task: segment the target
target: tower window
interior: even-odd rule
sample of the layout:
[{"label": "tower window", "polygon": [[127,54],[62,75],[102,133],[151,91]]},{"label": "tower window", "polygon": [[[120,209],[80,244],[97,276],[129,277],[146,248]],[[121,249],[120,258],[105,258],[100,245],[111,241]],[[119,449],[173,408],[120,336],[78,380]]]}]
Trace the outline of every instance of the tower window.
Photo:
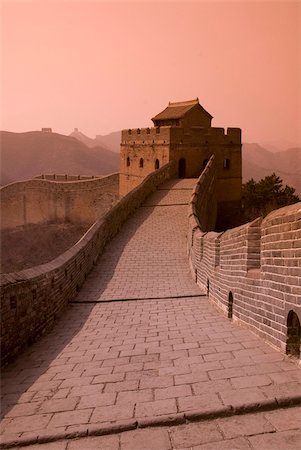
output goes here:
[{"label": "tower window", "polygon": [[224,158],[223,164],[223,168],[229,170],[230,168],[230,159],[226,158],[225,160]]},{"label": "tower window", "polygon": [[140,158],[139,167],[142,168],[143,168],[144,164],[144,162],[143,158]]},{"label": "tower window", "polygon": [[150,128],[147,128],[147,134],[150,134]]},{"label": "tower window", "polygon": [[128,134],[131,135],[132,134],[132,130],[130,129],[128,129]]},{"label": "tower window", "polygon": [[131,166],[130,165],[130,159],[128,156],[126,162],[127,167]]},{"label": "tower window", "polygon": [[160,163],[158,159],[156,159],[155,162],[155,168],[156,170],[159,169],[160,165]]}]

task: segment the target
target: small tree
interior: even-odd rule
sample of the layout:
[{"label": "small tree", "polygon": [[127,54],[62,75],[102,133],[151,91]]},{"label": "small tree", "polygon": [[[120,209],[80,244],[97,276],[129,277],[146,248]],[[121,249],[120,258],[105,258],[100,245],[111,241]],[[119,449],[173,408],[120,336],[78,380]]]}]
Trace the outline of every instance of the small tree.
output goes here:
[{"label": "small tree", "polygon": [[253,178],[247,182],[242,187],[242,206],[244,219],[248,221],[254,220],[257,217],[262,216],[264,217],[275,209],[295,203],[301,200],[299,198],[295,193],[295,189],[286,185],[283,188],[283,181],[274,172],[273,174],[264,178],[257,182]]}]

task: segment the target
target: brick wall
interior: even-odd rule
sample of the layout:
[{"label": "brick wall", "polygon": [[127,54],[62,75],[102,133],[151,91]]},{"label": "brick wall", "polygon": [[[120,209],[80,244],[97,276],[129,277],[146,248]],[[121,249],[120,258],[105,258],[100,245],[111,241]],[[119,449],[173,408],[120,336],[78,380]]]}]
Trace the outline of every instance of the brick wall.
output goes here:
[{"label": "brick wall", "polygon": [[189,207],[188,249],[190,265],[193,276],[199,284],[209,289],[209,299],[217,305],[226,315],[231,314],[229,310],[229,299],[232,293],[233,301],[232,320],[241,322],[282,351],[286,350],[287,332],[287,319],[289,311],[293,310],[301,320],[301,203],[279,209],[268,215],[265,219],[259,218],[242,226],[218,233],[210,230],[212,222],[208,223],[208,219],[212,214],[212,201],[207,196],[208,188],[214,191],[211,182],[214,178],[214,160],[211,159],[198,181],[193,193]]},{"label": "brick wall", "polygon": [[94,223],[82,238],[70,249],[51,262],[16,273],[4,274],[0,278],[1,294],[1,324],[2,328],[1,345],[1,362],[5,363],[27,345],[49,330],[68,302],[74,298],[101,254],[105,246],[119,230],[124,222],[160,184],[175,176],[174,163],[169,163],[149,176],[135,189],[123,198],[104,216]]},{"label": "brick wall", "polygon": [[69,221],[77,223],[82,223],[91,225],[96,220],[115,204],[119,197],[119,174],[117,173],[111,175],[99,178],[84,179],[72,181],[60,180],[66,176],[55,175],[56,179],[55,182],[52,174],[52,181],[49,175],[44,175],[44,179],[40,178],[12,183],[1,188],[1,229],[16,227],[31,223],[47,223],[51,221]]}]

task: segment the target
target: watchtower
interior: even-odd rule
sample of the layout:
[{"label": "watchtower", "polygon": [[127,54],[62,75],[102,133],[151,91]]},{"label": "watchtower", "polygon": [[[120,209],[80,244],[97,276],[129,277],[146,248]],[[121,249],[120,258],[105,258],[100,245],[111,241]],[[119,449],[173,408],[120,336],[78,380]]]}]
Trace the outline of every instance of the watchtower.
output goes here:
[{"label": "watchtower", "polygon": [[164,110],[152,118],[155,127],[123,130],[121,141],[120,166],[120,195],[123,196],[139,184],[147,175],[174,159],[177,165],[179,178],[190,178],[199,177],[211,155],[215,154],[217,169],[216,194],[219,212],[226,211],[233,211],[239,208],[241,197],[242,172],[241,165],[241,130],[237,128],[228,128],[226,132],[223,128],[211,127],[212,116],[200,104],[198,98],[193,100],[180,102],[170,102]]}]

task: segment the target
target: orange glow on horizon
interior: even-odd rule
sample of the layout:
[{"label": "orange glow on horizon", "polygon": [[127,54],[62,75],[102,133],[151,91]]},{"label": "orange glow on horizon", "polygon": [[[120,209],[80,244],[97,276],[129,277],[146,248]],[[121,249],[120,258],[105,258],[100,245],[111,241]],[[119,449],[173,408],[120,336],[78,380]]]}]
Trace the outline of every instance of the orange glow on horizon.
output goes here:
[{"label": "orange glow on horizon", "polygon": [[214,116],[213,126],[242,127],[244,142],[284,141],[291,145],[301,145],[301,47],[301,4],[297,2],[148,2],[110,2],[58,1],[24,2],[2,1],[2,10],[2,129],[19,132],[48,127],[67,135],[76,127],[91,137],[124,128],[149,126],[151,117],[163,109],[169,101],[178,101],[198,97],[202,105]]}]

